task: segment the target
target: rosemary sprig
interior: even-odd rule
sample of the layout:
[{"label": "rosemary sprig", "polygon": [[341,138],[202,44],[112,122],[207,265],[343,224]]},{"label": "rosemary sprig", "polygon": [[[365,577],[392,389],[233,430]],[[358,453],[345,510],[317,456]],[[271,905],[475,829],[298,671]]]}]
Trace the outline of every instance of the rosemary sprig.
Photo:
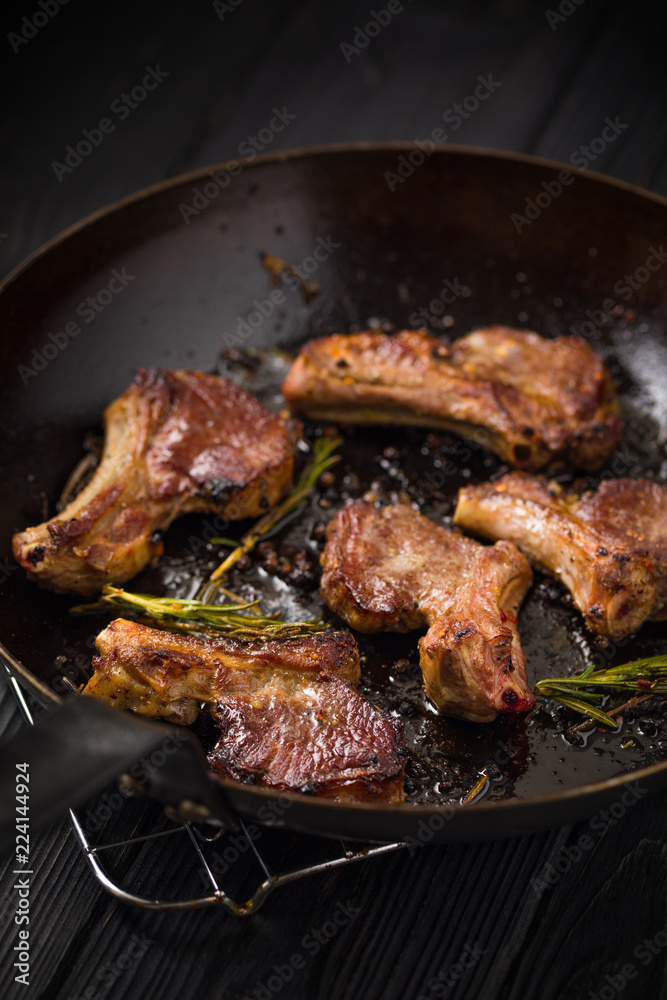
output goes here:
[{"label": "rosemary sprig", "polygon": [[605,693],[637,692],[642,695],[667,695],[667,653],[636,660],[617,667],[597,669],[591,666],[580,674],[569,677],[539,680],[535,687],[535,693],[539,696],[552,699],[602,725],[615,729],[622,711],[632,703],[633,699],[620,706],[606,710],[601,706]]},{"label": "rosemary sprig", "polygon": [[465,795],[461,800],[461,804],[464,805],[468,804],[480,797],[483,791],[485,791],[490,779],[486,771],[482,771],[478,779],[470,790]]},{"label": "rosemary sprig", "polygon": [[258,601],[229,605],[210,605],[194,599],[159,598],[151,595],[131,593],[107,584],[103,589],[101,600],[107,604],[133,610],[156,622],[165,622],[190,630],[207,629],[248,642],[263,642],[271,640],[282,640],[308,636],[328,630],[328,625],[324,621],[317,619],[294,623],[285,623],[276,618],[268,617],[256,612]]},{"label": "rosemary sprig", "polygon": [[[625,712],[632,710],[644,702],[653,698],[652,694],[647,695],[637,696],[631,698],[627,701],[620,705],[615,706],[610,712],[614,717],[615,727]],[[587,732],[595,728],[596,722],[590,718],[585,718],[584,720],[570,727],[564,734],[567,740],[571,738],[577,742],[580,733]]]},{"label": "rosemary sprig", "polygon": [[308,497],[321,475],[340,460],[340,456],[332,454],[341,443],[341,438],[317,438],[313,446],[311,460],[302,472],[297,482],[288,496],[265,515],[247,532],[229,555],[220,563],[200,590],[197,596],[206,603],[212,597],[223,578],[242,556],[253,550],[261,538],[280,527],[285,519],[307,501]]}]

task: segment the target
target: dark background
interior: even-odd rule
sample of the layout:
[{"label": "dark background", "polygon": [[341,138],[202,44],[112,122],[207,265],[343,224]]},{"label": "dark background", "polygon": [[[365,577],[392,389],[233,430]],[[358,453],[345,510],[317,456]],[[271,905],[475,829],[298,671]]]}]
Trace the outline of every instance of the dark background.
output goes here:
[{"label": "dark background", "polygon": [[[387,4],[244,0],[237,6],[204,2],[86,4],[69,0],[25,43],[10,40],[40,8],[37,2],[5,7],[3,133],[0,194],[0,271],[7,272],[58,231],[114,200],[176,173],[240,156],[239,146],[269,123],[277,107],[297,116],[267,147],[267,151],[331,142],[425,138],[442,123],[443,113],[476,89],[478,75],[501,84],[459,128],[449,131],[449,141],[521,151],[564,160],[600,135],[607,117],[628,125],[590,166],[667,195],[667,75],[665,71],[665,16],[661,2],[564,1],[548,4],[507,0],[479,3],[413,0],[359,53],[345,58],[340,43],[354,44],[355,28]],[[269,980],[274,965],[302,953],[306,966],[272,996],[299,998],[567,998],[667,997],[662,931],[667,923],[667,862],[664,843],[667,793],[643,799],[568,867],[563,849],[591,829],[585,824],[511,842],[402,852],[280,889],[252,919],[237,921],[218,910],[179,915],[143,913],[116,902],[95,883],[67,824],[54,828],[33,844],[32,971],[29,988],[13,983],[13,879],[8,865],[0,883],[4,929],[0,951],[0,995],[36,998],[242,998]],[[75,169],[58,180],[52,165],[106,116],[116,127]],[[169,74],[124,120],[108,111],[114,101],[140,83],[149,65]],[[125,954],[133,933],[151,940],[144,953],[108,987],[96,975],[102,964]],[[313,955],[301,942],[331,919],[340,903],[362,909]],[[467,946],[484,953],[457,983],[430,982],[457,962]],[[2,689],[0,732],[8,736],[21,724],[11,694]],[[534,887],[552,862],[566,870],[540,894]],[[639,974],[627,982],[621,970],[630,962]],[[177,872],[182,861],[176,849],[168,861]],[[657,940],[654,954],[641,948],[644,939]]]}]

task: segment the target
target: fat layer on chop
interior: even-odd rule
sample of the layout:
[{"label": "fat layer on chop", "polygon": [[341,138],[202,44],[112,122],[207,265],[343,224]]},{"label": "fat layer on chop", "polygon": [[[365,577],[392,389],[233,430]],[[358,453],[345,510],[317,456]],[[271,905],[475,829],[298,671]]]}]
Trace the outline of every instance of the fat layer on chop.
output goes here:
[{"label": "fat layer on chop", "polygon": [[356,643],[349,632],[321,633],[301,638],[257,644],[228,639],[205,640],[154,629],[123,619],[116,619],[96,639],[99,655],[93,659],[94,672],[83,693],[150,717],[160,717],[179,724],[193,724],[205,702],[222,734],[208,761],[213,770],[234,780],[287,790],[299,790],[339,800],[397,802],[403,800],[403,762],[398,725],[359,694],[352,685],[359,681],[359,659]]},{"label": "fat layer on chop", "polygon": [[283,393],[291,406],[312,418],[347,423],[414,424],[442,428],[470,438],[494,452],[509,464],[534,471],[554,464],[592,470],[599,468],[621,439],[622,425],[613,384],[601,358],[579,337],[544,338],[533,332],[494,325],[469,334],[447,345],[423,331],[402,331],[392,335],[375,332],[327,336],[304,345],[284,382]]},{"label": "fat layer on chop", "polygon": [[459,526],[491,539],[507,539],[519,547],[535,565],[556,577],[569,589],[590,630],[617,640],[635,632],[646,620],[667,618],[667,487],[649,480],[604,480],[595,491],[582,494],[570,493],[544,477],[515,472],[489,483],[464,488],[460,492],[454,520]]},{"label": "fat layer on chop", "polygon": [[280,499],[290,488],[293,466],[292,434],[287,424],[264,407],[252,394],[223,378],[195,371],[141,370],[127,391],[105,410],[105,444],[101,462],[87,486],[63,511],[44,523],[16,534],[13,539],[14,557],[34,581],[53,590],[92,596],[106,583],[126,582],[148,564],[154,564],[163,552],[162,534],[174,519],[188,512],[217,512],[231,520],[257,516]]},{"label": "fat layer on chop", "polygon": [[330,523],[324,552],[321,591],[324,601],[350,625],[362,632],[396,631],[405,632],[430,626],[419,645],[425,691],[440,711],[478,721],[491,721],[499,712],[526,711],[535,701],[528,684],[516,622],[520,605],[533,579],[529,564],[514,545],[503,542],[487,547],[430,521],[407,504],[377,509],[368,503],[356,503],[342,509]]}]

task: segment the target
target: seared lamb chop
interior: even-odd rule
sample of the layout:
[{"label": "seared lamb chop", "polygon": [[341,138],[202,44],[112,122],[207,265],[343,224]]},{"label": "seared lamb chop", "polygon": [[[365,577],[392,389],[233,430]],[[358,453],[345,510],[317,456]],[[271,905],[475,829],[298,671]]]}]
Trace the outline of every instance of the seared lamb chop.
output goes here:
[{"label": "seared lamb chop", "polygon": [[245,684],[248,690],[272,672],[281,669],[312,676],[314,680],[331,676],[352,684],[358,683],[360,675],[358,651],[352,635],[345,631],[318,633],[308,637],[261,643],[250,643],[224,637],[206,640],[155,629],[121,618],[111,622],[95,639],[99,655],[93,659],[94,674],[86,686],[84,693],[94,695],[119,707],[152,717],[162,717],[173,723],[191,725],[198,716],[200,702],[215,703],[221,691]]},{"label": "seared lamb chop", "polygon": [[284,382],[283,393],[292,407],[314,419],[353,423],[414,424],[442,428],[469,437],[493,451],[512,466],[536,470],[555,463],[590,470],[598,469],[620,441],[622,427],[612,381],[601,359],[579,337],[561,337],[551,341],[529,331],[493,326],[475,331],[447,346],[425,332],[403,331],[391,336],[376,332],[329,336],[305,344]]},{"label": "seared lamb chop", "polygon": [[502,538],[513,542],[538,566],[559,579],[570,591],[589,628],[596,633],[618,639],[636,631],[648,618],[661,619],[667,618],[667,487],[648,480],[604,480],[595,493],[573,494],[544,478],[516,472],[509,474],[496,481],[460,490],[455,522],[466,529],[492,539]]},{"label": "seared lamb chop", "polygon": [[291,485],[293,458],[289,428],[250,393],[223,378],[194,371],[141,370],[127,391],[107,407],[105,414],[106,439],[102,460],[91,481],[61,513],[40,525],[14,535],[13,544],[16,559],[34,581],[50,589],[90,596],[99,591],[105,582],[125,582],[163,553],[161,534],[176,517],[191,511],[216,512],[231,520],[258,516],[281,498]]},{"label": "seared lamb chop", "polygon": [[491,721],[498,712],[525,711],[535,703],[525,673],[525,661],[516,626],[518,609],[533,579],[529,564],[513,545],[501,542],[487,547],[432,522],[407,505],[389,506],[379,510],[364,502],[344,507],[330,523],[323,557],[322,599],[350,625],[362,632],[405,631],[431,626],[419,644],[425,691],[440,711],[478,721]]},{"label": "seared lamb chop", "polygon": [[288,790],[303,790],[339,800],[399,802],[403,800],[403,763],[399,751],[399,732],[394,722],[349,686],[359,681],[359,656],[353,637],[347,632],[324,633],[297,639],[253,644],[231,639],[204,640],[157,630],[118,618],[97,636],[98,656],[93,659],[94,673],[82,693],[96,696],[115,706],[182,724],[192,724],[206,701],[222,735],[208,759],[213,770],[233,779]]},{"label": "seared lamb chop", "polygon": [[399,730],[395,721],[377,709],[357,692],[335,677],[311,684],[299,673],[285,671],[268,674],[265,682],[251,693],[225,694],[211,710],[222,735],[208,759],[213,770],[229,778],[287,790],[298,790],[341,801],[371,801],[400,802],[404,800],[403,777],[404,762],[400,755]]}]

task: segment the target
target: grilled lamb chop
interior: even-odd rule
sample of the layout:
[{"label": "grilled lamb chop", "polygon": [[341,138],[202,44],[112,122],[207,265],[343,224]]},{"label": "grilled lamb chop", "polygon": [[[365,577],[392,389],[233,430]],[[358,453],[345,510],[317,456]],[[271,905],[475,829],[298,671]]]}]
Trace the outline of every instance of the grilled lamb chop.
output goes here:
[{"label": "grilled lamb chop", "polygon": [[487,547],[432,522],[407,505],[389,506],[379,510],[369,504],[356,503],[342,509],[330,523],[324,552],[321,591],[324,601],[347,622],[361,632],[406,631],[431,626],[419,644],[425,691],[440,711],[482,722],[493,720],[498,712],[525,711],[535,703],[525,673],[525,661],[516,626],[517,611],[533,579],[529,564],[513,545],[501,542]]},{"label": "grilled lamb chop", "polygon": [[570,591],[589,628],[599,634],[618,640],[635,631],[649,618],[660,620],[667,617],[667,487],[648,480],[604,480],[595,493],[568,494],[556,483],[549,483],[546,478],[515,472],[493,482],[460,490],[454,521],[458,524],[485,537],[512,541],[538,566],[559,579]]},{"label": "grilled lamb chop", "polygon": [[351,423],[414,424],[440,428],[474,439],[515,467],[536,470],[556,463],[593,471],[601,466],[620,440],[622,425],[611,379],[602,361],[584,341],[575,337],[544,338],[532,332],[493,325],[469,334],[447,346],[424,331],[403,331],[391,336],[376,332],[331,336],[312,341],[302,348],[282,387],[290,406],[314,419]]},{"label": "grilled lamb chop", "polygon": [[96,696],[117,707],[182,724],[192,724],[198,715],[201,702],[206,702],[222,734],[208,761],[213,770],[235,780],[288,790],[303,790],[339,800],[399,802],[403,800],[403,770],[397,725],[350,686],[359,680],[359,656],[353,637],[347,632],[324,633],[297,639],[253,644],[231,639],[202,640],[158,630],[117,618],[96,639],[99,655],[92,660],[95,672],[82,693]]},{"label": "grilled lamb chop", "polygon": [[288,426],[247,391],[218,376],[193,371],[141,370],[126,392],[109,405],[105,413],[106,438],[102,460],[91,481],[63,511],[46,522],[13,536],[14,557],[34,581],[53,590],[90,596],[98,592],[104,583],[127,581],[148,564],[154,564],[163,552],[161,535],[175,518],[190,511],[216,512],[231,520],[257,516],[280,499],[292,482],[293,456]]},{"label": "grilled lamb chop", "polygon": [[287,790],[297,790],[341,801],[400,802],[404,800],[403,777],[404,763],[400,755],[399,731],[395,721],[377,709],[357,692],[339,680],[332,678],[313,684],[304,679],[304,675],[292,672],[274,672],[251,694],[224,695],[211,712],[222,734],[208,760],[213,770],[232,779]]}]

